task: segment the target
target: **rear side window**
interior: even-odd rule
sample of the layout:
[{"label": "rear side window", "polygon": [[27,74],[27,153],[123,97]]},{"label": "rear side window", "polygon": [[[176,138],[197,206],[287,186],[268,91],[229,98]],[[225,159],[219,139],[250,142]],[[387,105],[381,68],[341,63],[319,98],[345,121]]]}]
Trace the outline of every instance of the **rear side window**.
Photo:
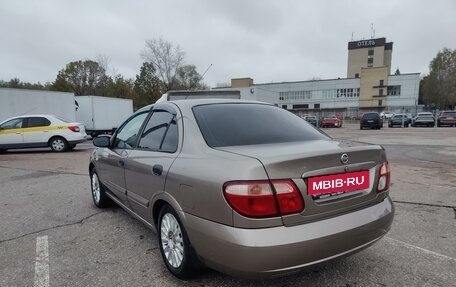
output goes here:
[{"label": "rear side window", "polygon": [[258,104],[214,104],[212,105],[203,105],[194,107],[193,112],[206,143],[211,147],[217,147],[264,144],[275,143],[296,142],[325,139],[329,139],[308,123],[297,116],[289,112],[274,106]]},{"label": "rear side window", "polygon": [[51,123],[47,118],[41,117],[32,117],[28,118],[28,124],[27,126],[28,128],[37,127],[49,126]]},{"label": "rear side window", "polygon": [[143,132],[139,143],[138,148],[151,150],[154,151],[175,152],[177,149],[178,140],[177,127],[174,115],[168,112],[164,111],[157,111],[152,114]]}]

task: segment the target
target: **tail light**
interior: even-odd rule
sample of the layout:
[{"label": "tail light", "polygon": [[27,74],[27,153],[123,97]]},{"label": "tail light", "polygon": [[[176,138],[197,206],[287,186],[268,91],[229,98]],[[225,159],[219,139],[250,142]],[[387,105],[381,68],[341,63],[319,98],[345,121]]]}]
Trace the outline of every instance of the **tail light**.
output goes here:
[{"label": "tail light", "polygon": [[81,129],[77,126],[68,126],[68,130],[69,129],[74,132],[79,132],[80,130]]},{"label": "tail light", "polygon": [[379,173],[379,179],[377,188],[377,192],[381,192],[386,190],[389,188],[390,182],[390,173],[389,164],[386,162],[381,165]]},{"label": "tail light", "polygon": [[267,180],[255,181],[238,181],[228,182],[224,184],[224,194],[227,201],[234,210],[240,214],[249,217],[257,218],[272,217],[302,212],[304,208],[303,200],[298,189],[292,180],[286,179],[284,180],[275,180],[271,181]]}]

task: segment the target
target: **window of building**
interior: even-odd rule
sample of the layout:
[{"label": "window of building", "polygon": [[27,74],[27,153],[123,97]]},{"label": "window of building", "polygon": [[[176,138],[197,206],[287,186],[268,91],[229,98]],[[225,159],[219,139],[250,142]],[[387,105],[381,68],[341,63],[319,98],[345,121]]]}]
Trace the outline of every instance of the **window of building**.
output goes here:
[{"label": "window of building", "polygon": [[282,105],[282,109],[287,109],[287,105]]},{"label": "window of building", "polygon": [[293,105],[293,109],[308,109],[309,107],[309,105],[307,104],[299,104],[297,105]]},{"label": "window of building", "polygon": [[378,106],[382,106],[382,100],[378,100]]},{"label": "window of building", "polygon": [[314,104],[314,108],[316,109],[320,109],[320,104]]},{"label": "window of building", "polygon": [[379,83],[380,86],[383,86],[384,84],[384,80],[380,80]]},{"label": "window of building", "polygon": [[383,96],[384,92],[384,90],[383,89],[379,89],[379,95],[382,96]]},{"label": "window of building", "polygon": [[355,73],[355,78],[359,78],[359,73]]},{"label": "window of building", "polygon": [[371,63],[372,64],[373,62],[373,58],[369,57],[371,58],[368,58],[368,64]]},{"label": "window of building", "polygon": [[367,67],[373,67],[373,63],[369,63],[368,62]]},{"label": "window of building", "polygon": [[400,96],[401,94],[401,87],[400,85],[396,85],[394,86],[388,86],[387,89],[387,95],[390,96]]},{"label": "window of building", "polygon": [[370,56],[374,55],[374,51],[373,47],[370,47],[368,50],[368,55]]}]

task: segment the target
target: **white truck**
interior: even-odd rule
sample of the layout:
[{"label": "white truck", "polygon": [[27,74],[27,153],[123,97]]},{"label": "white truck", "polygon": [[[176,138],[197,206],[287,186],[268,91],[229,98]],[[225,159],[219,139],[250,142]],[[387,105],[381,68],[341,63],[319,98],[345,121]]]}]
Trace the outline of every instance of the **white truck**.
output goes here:
[{"label": "white truck", "polygon": [[128,118],[133,112],[133,101],[129,99],[95,96],[89,95],[91,96],[76,96],[75,98],[77,105],[76,120],[84,124],[86,129],[86,133],[92,136],[92,138],[100,134],[114,132],[124,120]]},{"label": "white truck", "polygon": [[76,122],[75,98],[73,93],[38,90],[17,89],[9,88],[0,88],[0,122],[9,118],[24,115],[33,115],[42,114],[53,115],[71,122]]}]

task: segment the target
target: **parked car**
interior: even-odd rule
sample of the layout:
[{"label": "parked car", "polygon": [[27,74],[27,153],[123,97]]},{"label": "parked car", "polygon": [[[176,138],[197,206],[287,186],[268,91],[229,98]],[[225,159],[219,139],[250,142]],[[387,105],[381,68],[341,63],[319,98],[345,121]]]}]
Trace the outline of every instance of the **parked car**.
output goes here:
[{"label": "parked car", "polygon": [[418,116],[429,116],[433,117],[434,116],[432,112],[421,112],[416,115]]},{"label": "parked car", "polygon": [[323,118],[320,125],[322,128],[329,127],[338,127],[338,128],[342,127],[342,121],[340,118],[335,115],[324,116]]},{"label": "parked car", "polygon": [[389,119],[395,114],[393,112],[385,111],[384,111],[380,113],[380,117],[384,120]]},{"label": "parked car", "polygon": [[437,125],[438,127],[445,126],[456,126],[456,111],[441,111],[439,115],[437,121]]},{"label": "parked car", "polygon": [[102,135],[94,139],[95,149],[91,156],[89,169],[93,202],[98,207],[106,207],[113,201],[156,231],[158,244],[165,264],[169,271],[178,278],[190,278],[201,265],[235,276],[249,278],[266,278],[298,271],[308,266],[357,252],[374,243],[387,233],[393,220],[394,206],[389,196],[390,172],[385,152],[382,146],[335,141],[309,125],[303,125],[301,118],[273,105],[249,101],[201,99],[163,102],[140,109],[118,128],[114,136]]},{"label": "parked car", "polygon": [[305,116],[304,119],[311,124],[316,127],[318,126],[318,120],[316,116]]},{"label": "parked car", "polygon": [[349,118],[352,120],[360,120],[361,119],[363,114],[361,113],[359,114],[353,115]]},{"label": "parked car", "polygon": [[72,149],[78,144],[86,141],[86,136],[84,124],[78,123],[70,123],[58,117],[50,115],[26,115],[12,118],[11,118],[0,123],[0,151],[4,152],[7,149],[30,148],[38,148],[49,147],[56,152],[61,152]]},{"label": "parked car", "polygon": [[381,129],[383,126],[383,121],[379,114],[376,112],[367,112],[369,113],[364,113],[361,119],[360,120],[360,128],[361,130],[365,128],[376,129]]},{"label": "parked car", "polygon": [[435,123],[435,121],[434,117],[427,115],[418,115],[418,116],[414,118],[411,125],[414,127],[423,126],[434,127]]},{"label": "parked car", "polygon": [[434,118],[433,114],[430,112],[420,112],[419,114],[418,112],[416,116],[412,118],[411,125],[412,126],[414,126],[415,121],[417,117],[421,117],[424,116],[428,118],[430,117]]},{"label": "parked car", "polygon": [[400,126],[409,127],[411,120],[407,115],[403,114],[396,114],[390,118],[388,125],[389,127]]}]

